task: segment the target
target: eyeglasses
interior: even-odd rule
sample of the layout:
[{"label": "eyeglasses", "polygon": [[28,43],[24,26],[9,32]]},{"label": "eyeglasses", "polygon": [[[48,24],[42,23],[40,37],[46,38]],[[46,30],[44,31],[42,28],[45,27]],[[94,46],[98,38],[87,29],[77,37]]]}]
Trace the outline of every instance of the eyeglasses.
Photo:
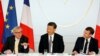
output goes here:
[{"label": "eyeglasses", "polygon": [[23,33],[21,32],[13,32],[16,33]]}]

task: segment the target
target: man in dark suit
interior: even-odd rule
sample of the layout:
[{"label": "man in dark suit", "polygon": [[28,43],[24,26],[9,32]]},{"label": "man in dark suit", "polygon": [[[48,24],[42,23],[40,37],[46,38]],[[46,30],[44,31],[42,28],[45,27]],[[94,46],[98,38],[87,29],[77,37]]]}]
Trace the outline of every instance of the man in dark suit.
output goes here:
[{"label": "man in dark suit", "polygon": [[21,27],[17,27],[19,26],[15,27],[13,30],[13,33],[14,35],[7,38],[7,40],[3,48],[2,52],[6,54],[7,54],[16,53],[14,54],[21,53],[28,53],[29,52],[28,39],[28,38],[22,35],[22,31]]},{"label": "man in dark suit", "polygon": [[83,37],[78,37],[78,40],[77,38],[76,43],[74,47],[72,55],[73,54],[77,54],[81,53],[90,55],[94,54],[98,54],[98,41],[91,36],[94,34],[94,29],[91,27],[87,27],[84,32],[84,33]]},{"label": "man in dark suit", "polygon": [[53,22],[49,22],[47,26],[47,33],[41,36],[40,42],[39,45],[39,50],[38,48],[39,53],[45,53],[43,52],[54,53],[63,53],[64,51],[64,46],[63,37],[60,35],[56,33],[55,32],[55,31],[57,27],[57,25]]}]

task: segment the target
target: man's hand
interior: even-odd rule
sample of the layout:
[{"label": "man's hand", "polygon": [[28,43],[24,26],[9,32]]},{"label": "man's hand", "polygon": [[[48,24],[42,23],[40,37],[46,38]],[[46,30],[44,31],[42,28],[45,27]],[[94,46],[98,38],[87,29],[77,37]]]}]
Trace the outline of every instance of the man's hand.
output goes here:
[{"label": "man's hand", "polygon": [[97,54],[93,51],[92,51],[87,54],[91,55],[93,55]]},{"label": "man's hand", "polygon": [[25,43],[20,44],[24,47],[25,50],[27,48],[29,44],[24,42]]},{"label": "man's hand", "polygon": [[75,55],[80,54],[76,51],[73,51],[72,54],[73,55]]},{"label": "man's hand", "polygon": [[12,51],[8,49],[9,50],[4,51],[5,54],[12,54]]}]

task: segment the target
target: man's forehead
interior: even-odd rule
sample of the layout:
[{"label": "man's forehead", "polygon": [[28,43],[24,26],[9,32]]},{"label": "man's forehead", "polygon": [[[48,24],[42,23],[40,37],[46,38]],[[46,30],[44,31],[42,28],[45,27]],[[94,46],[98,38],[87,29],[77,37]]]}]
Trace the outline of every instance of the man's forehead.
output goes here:
[{"label": "man's forehead", "polygon": [[89,32],[90,34],[90,31],[89,30],[85,30],[85,32]]},{"label": "man's forehead", "polygon": [[20,29],[16,29],[15,32],[18,31],[23,31]]}]

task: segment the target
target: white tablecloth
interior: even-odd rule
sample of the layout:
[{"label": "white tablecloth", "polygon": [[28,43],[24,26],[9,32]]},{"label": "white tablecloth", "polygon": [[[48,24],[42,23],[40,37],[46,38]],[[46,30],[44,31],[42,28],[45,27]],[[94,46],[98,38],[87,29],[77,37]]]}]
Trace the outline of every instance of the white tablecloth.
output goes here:
[{"label": "white tablecloth", "polygon": [[[72,56],[72,55],[65,53],[60,54],[54,53],[56,54],[52,54],[48,53],[50,54],[45,54],[33,53],[23,54],[25,53],[20,53],[18,54],[5,54],[7,55],[4,54],[0,55],[1,56]],[[85,55],[79,54],[74,56],[100,56],[99,54],[97,55]]]}]

